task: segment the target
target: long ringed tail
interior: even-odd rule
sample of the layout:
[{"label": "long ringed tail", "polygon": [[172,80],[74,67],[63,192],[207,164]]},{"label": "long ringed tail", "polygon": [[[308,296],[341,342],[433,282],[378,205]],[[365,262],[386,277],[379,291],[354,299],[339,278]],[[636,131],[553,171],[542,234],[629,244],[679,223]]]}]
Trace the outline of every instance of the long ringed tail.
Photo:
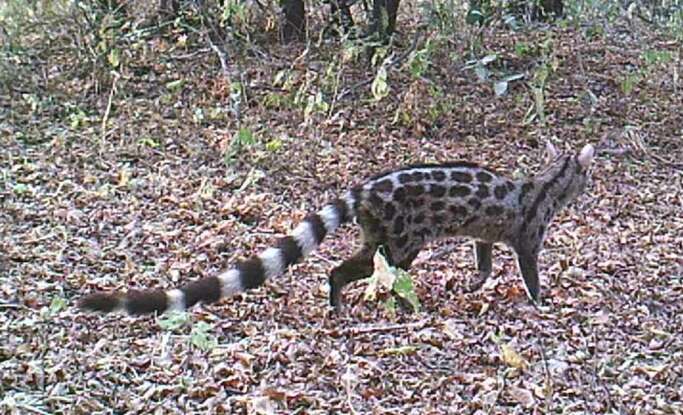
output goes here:
[{"label": "long ringed tail", "polygon": [[353,219],[358,201],[358,190],[350,190],[342,198],[336,199],[317,212],[309,214],[289,235],[279,239],[274,247],[270,247],[259,254],[237,264],[232,268],[216,276],[206,277],[169,290],[154,289],[146,290],[130,290],[126,293],[116,292],[99,292],[88,295],[80,300],[79,305],[81,309],[103,312],[124,311],[131,315],[137,315],[174,310],[185,310],[199,302],[211,303],[243,291],[261,286],[267,278],[275,277],[285,272],[287,268],[311,253],[322,241],[327,234],[331,234],[340,225]]}]

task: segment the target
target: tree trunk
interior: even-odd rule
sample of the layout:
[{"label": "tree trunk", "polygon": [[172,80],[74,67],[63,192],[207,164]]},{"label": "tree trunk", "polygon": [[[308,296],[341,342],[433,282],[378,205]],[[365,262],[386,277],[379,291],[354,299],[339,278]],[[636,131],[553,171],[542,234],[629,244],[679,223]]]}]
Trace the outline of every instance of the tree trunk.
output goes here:
[{"label": "tree trunk", "polygon": [[296,39],[303,39],[305,34],[306,25],[305,16],[305,9],[303,0],[282,0],[282,5],[284,17],[284,20],[281,31],[283,41],[286,43]]},{"label": "tree trunk", "polygon": [[379,39],[386,40],[395,30],[397,13],[399,5],[399,0],[374,0],[373,5],[373,13],[371,25],[371,33],[379,35]]}]

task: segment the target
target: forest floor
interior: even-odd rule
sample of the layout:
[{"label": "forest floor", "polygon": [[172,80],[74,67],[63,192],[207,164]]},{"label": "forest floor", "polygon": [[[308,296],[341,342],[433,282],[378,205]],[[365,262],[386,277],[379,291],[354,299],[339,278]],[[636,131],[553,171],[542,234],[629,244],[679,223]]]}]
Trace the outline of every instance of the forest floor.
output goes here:
[{"label": "forest floor", "polygon": [[[593,36],[573,26],[484,30],[481,43],[472,50],[469,34],[438,35],[405,24],[387,69],[385,97],[378,82],[359,50],[334,40],[281,46],[269,32],[236,55],[225,74],[212,48],[182,31],[147,37],[108,61],[116,70],[100,70],[71,50],[46,49],[36,56],[17,54],[8,61],[16,80],[2,85],[0,141],[0,412],[23,414],[158,413],[442,413],[683,414],[683,102],[681,46],[673,40],[642,28],[617,25]],[[528,303],[509,248],[495,246],[493,279],[475,294],[464,290],[476,275],[470,241],[447,240],[424,249],[411,271],[422,308],[417,313],[390,312],[381,304],[363,299],[364,282],[355,283],[344,292],[345,310],[339,317],[329,313],[327,272],[353,251],[357,229],[344,226],[307,259],[263,287],[181,315],[139,317],[87,314],[74,307],[79,297],[97,290],[174,286],[218,271],[269,246],[307,214],[369,175],[408,163],[467,159],[513,175],[534,173],[541,167],[543,142],[548,139],[569,151],[591,142],[599,148],[589,192],[555,218],[540,263],[544,305],[536,308]],[[519,74],[501,97],[496,95],[493,80]],[[478,67],[469,64],[474,49],[479,59],[495,54],[497,58]],[[240,91],[240,117],[229,108]]]}]

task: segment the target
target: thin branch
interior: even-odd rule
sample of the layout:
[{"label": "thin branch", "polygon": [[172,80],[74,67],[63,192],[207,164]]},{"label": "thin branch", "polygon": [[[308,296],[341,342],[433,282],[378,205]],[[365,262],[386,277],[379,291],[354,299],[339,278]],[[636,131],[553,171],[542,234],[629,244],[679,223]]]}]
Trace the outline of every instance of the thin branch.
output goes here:
[{"label": "thin branch", "polygon": [[114,71],[114,76],[108,99],[108,101],[104,116],[103,115],[101,126],[101,142],[104,143],[107,133],[107,124],[109,117],[111,109],[113,99],[116,89],[116,84],[119,78],[119,74]]}]

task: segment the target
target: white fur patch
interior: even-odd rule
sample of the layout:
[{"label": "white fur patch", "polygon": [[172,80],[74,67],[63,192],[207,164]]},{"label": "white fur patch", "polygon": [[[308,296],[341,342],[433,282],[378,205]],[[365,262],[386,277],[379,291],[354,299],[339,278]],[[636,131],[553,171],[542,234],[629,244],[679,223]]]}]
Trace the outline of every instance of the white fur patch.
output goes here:
[{"label": "white fur patch", "polygon": [[240,292],[244,290],[241,284],[239,271],[236,269],[232,269],[222,273],[217,277],[220,282],[221,288],[221,297],[227,297],[233,295]]},{"label": "white fur patch", "polygon": [[259,256],[267,278],[271,278],[280,274],[284,271],[284,262],[280,249],[271,247],[262,252]]},{"label": "white fur patch", "polygon": [[297,226],[292,233],[292,237],[294,238],[301,250],[304,256],[308,255],[308,254],[314,250],[317,245],[315,236],[312,227],[307,221],[303,221]]},{"label": "white fur patch", "polygon": [[354,207],[356,200],[352,192],[348,190],[344,195],[343,199],[346,205],[347,210],[348,214],[347,216],[355,221],[356,211],[355,213]]},{"label": "white fur patch", "polygon": [[173,289],[166,292],[167,302],[167,306],[166,311],[181,311],[185,310],[185,295],[181,290],[177,289]]},{"label": "white fur patch", "polygon": [[328,233],[332,233],[340,224],[340,219],[336,208],[332,205],[327,205],[317,213],[321,218],[324,224],[325,228]]},{"label": "white fur patch", "polygon": [[583,168],[587,168],[591,163],[594,156],[595,151],[593,145],[587,144],[589,145],[584,146],[580,153],[578,157],[578,162]]}]

